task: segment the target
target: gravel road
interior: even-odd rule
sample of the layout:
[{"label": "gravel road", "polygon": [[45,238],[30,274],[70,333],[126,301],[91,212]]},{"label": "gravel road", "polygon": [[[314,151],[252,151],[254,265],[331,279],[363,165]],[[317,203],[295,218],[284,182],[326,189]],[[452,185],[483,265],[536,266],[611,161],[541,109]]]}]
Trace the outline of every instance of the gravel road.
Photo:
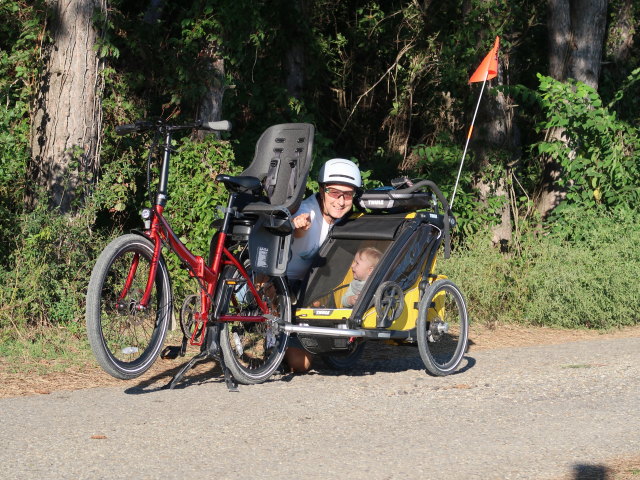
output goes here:
[{"label": "gravel road", "polygon": [[368,366],[338,376],[322,368],[307,375],[276,376],[264,385],[241,386],[238,393],[229,393],[220,377],[189,378],[174,391],[161,390],[154,383],[120,388],[100,388],[0,400],[1,447],[0,452],[0,478],[13,479],[174,479],[190,478],[227,479],[265,478],[326,479],[340,478],[357,479],[507,479],[584,478],[580,472],[595,471],[613,458],[640,455],[640,338],[593,340],[560,345],[500,349],[468,353],[461,372],[441,379],[425,374],[416,347],[394,347],[386,359],[376,343],[368,345]]}]

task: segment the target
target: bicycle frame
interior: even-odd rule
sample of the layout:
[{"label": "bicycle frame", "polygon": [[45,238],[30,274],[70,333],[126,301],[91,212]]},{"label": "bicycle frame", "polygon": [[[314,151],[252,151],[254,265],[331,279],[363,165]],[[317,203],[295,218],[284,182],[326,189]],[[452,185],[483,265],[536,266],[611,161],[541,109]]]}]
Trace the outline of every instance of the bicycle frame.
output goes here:
[{"label": "bicycle frame", "polygon": [[[243,266],[238,260],[225,246],[235,212],[234,205],[236,194],[231,192],[227,208],[224,211],[223,226],[215,235],[213,254],[208,266],[201,256],[194,255],[179,239],[163,215],[167,199],[168,178],[171,150],[171,128],[167,128],[165,133],[164,152],[160,173],[160,181],[156,198],[151,210],[151,226],[143,233],[153,242],[154,248],[147,283],[143,296],[136,308],[142,311],[148,307],[163,245],[165,242],[188,267],[191,276],[195,277],[200,283],[201,312],[194,314],[195,326],[189,344],[201,346],[204,342],[207,323],[210,318],[209,314],[220,279],[220,275],[225,266],[233,266],[237,268],[254,298],[262,315],[247,316],[221,315],[218,309],[214,310],[213,320],[220,322],[266,322],[269,309],[258,293],[256,287]],[[133,259],[120,299],[125,299],[138,265],[138,256]],[[225,289],[237,284],[238,280],[227,280]],[[225,292],[221,288],[219,298]]]}]

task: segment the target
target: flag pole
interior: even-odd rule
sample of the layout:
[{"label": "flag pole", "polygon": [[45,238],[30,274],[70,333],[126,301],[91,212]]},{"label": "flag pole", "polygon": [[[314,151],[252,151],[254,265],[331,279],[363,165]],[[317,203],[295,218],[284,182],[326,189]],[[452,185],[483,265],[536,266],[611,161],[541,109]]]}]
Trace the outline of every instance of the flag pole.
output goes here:
[{"label": "flag pole", "polygon": [[467,137],[454,188],[449,206],[452,207],[454,202],[465,158],[479,108],[481,99],[484,91],[487,80],[491,79],[497,76],[498,70],[498,61],[497,57],[499,46],[499,38],[497,35],[493,47],[489,53],[483,60],[480,65],[469,79],[469,83],[473,83],[482,81],[482,86],[473,116],[470,128]]},{"label": "flag pole", "polygon": [[457,189],[468,147],[473,130],[478,111],[479,109],[480,103],[489,73],[488,70],[483,82],[474,113],[469,131],[467,136],[466,141],[455,184],[451,200],[449,203],[450,208],[452,208],[454,202]]}]

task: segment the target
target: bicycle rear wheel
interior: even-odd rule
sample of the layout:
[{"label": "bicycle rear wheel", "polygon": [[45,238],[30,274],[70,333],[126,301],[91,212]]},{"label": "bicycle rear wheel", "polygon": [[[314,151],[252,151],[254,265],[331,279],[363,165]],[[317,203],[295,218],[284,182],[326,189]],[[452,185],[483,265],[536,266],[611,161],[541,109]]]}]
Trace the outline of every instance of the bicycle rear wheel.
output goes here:
[{"label": "bicycle rear wheel", "polygon": [[93,352],[100,366],[109,374],[120,379],[136,378],[149,369],[161,351],[169,323],[172,309],[172,295],[169,275],[163,259],[159,259],[149,305],[144,309],[138,308],[147,284],[153,251],[152,241],[139,235],[129,234],[117,238],[106,247],[98,259],[92,273],[86,297],[86,321],[88,338]]},{"label": "bicycle rear wheel", "polygon": [[[291,322],[291,304],[286,284],[282,278],[253,273],[248,261],[244,266],[258,291],[259,296],[269,306],[269,313],[276,319],[263,322],[225,322],[222,326],[220,341],[225,363],[237,381],[242,384],[257,384],[266,381],[275,371],[283,360],[287,344],[288,333],[280,330],[276,322]],[[254,297],[238,269],[234,265],[225,269],[222,280],[221,292],[228,292],[219,296],[219,301],[228,302],[228,307],[221,309],[228,315],[247,316],[262,315]]]},{"label": "bicycle rear wheel", "polygon": [[429,373],[435,376],[442,376],[450,374],[456,370],[466,351],[468,340],[468,317],[465,299],[457,286],[451,280],[438,280],[427,289],[419,305],[417,324],[417,339],[420,355]]}]

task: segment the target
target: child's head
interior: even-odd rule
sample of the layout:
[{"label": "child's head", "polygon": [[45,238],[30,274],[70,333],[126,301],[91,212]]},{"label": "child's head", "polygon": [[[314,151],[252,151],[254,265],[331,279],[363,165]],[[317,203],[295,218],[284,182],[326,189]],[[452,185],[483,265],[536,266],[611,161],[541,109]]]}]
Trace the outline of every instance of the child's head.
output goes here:
[{"label": "child's head", "polygon": [[381,258],[382,254],[379,250],[373,247],[366,247],[357,251],[354,257],[351,268],[352,270],[354,279],[362,281],[367,279]]}]

